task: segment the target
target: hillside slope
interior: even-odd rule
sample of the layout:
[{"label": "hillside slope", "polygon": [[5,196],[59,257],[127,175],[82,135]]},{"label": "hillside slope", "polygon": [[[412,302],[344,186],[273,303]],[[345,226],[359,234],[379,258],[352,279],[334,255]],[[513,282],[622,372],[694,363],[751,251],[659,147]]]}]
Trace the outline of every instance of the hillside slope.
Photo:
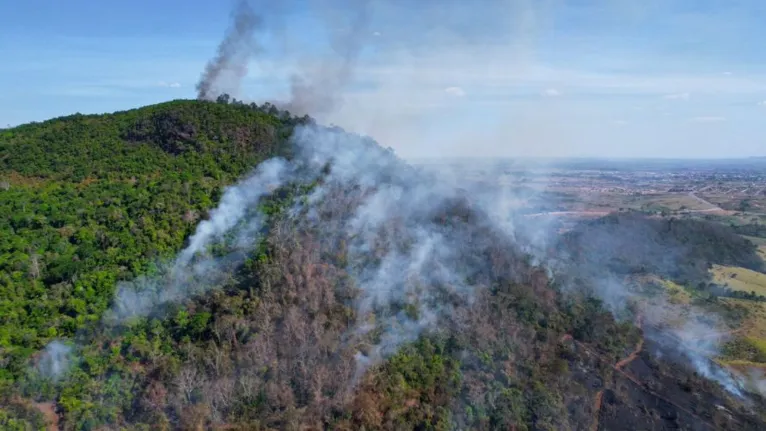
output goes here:
[{"label": "hillside slope", "polygon": [[[765,423],[741,399],[692,371],[686,357],[656,359],[644,345],[640,308],[630,308],[620,322],[596,299],[587,295],[590,273],[565,286],[556,272],[542,266],[467,193],[446,189],[439,180],[421,175],[370,140],[325,128],[266,106],[189,101],[178,101],[101,116],[74,116],[0,131],[0,210],[13,216],[0,223],[0,426],[13,430],[55,422],[60,429],[510,429],[522,430],[631,429],[631,424],[614,419],[628,414],[648,428],[761,430]],[[662,348],[657,337],[648,342],[652,352]]]},{"label": "hillside slope", "polygon": [[11,381],[21,370],[25,359],[55,336],[70,337],[79,329],[100,318],[112,296],[115,282],[148,271],[154,259],[177,252],[200,218],[217,202],[223,186],[232,182],[262,160],[284,151],[286,139],[298,119],[272,115],[249,107],[191,101],[176,101],[115,114],[91,116],[76,115],[0,131],[0,180],[3,185],[0,202],[0,233],[0,361],[5,365],[0,376]]}]

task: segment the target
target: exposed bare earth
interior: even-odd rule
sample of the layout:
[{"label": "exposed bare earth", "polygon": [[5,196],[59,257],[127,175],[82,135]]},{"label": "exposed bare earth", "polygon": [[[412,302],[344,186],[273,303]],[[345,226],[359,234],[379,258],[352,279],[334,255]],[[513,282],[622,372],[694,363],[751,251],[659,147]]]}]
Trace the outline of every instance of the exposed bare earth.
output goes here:
[{"label": "exposed bare earth", "polygon": [[47,431],[55,431],[59,429],[59,417],[56,411],[55,403],[51,402],[44,403],[35,403],[34,405],[43,415],[45,419],[47,425],[46,427]]}]

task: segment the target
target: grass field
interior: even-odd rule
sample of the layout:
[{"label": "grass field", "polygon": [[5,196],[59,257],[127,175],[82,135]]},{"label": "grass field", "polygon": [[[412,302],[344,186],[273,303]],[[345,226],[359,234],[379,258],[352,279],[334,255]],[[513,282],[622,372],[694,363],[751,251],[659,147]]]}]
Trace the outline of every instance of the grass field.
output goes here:
[{"label": "grass field", "polygon": [[626,207],[638,210],[660,211],[663,210],[669,211],[692,210],[706,210],[712,208],[711,206],[706,204],[695,198],[686,194],[659,194],[657,195],[645,195],[637,198]]},{"label": "grass field", "polygon": [[684,210],[706,210],[712,207],[684,193],[672,194],[667,193],[648,195],[633,195],[607,192],[601,193],[582,193],[576,188],[561,187],[550,189],[569,197],[569,199],[564,199],[561,203],[566,210],[575,211],[593,210],[598,211],[617,211],[621,209],[626,209],[648,211],[660,211],[664,210],[670,212]]},{"label": "grass field", "polygon": [[720,363],[740,368],[747,365],[752,366],[766,365],[766,303],[734,298],[720,298],[719,301],[728,308],[743,310],[745,317],[740,327],[733,332],[733,338],[726,343],[722,350],[722,355],[719,359]]},{"label": "grass field", "polygon": [[766,199],[761,196],[747,196],[713,195],[703,194],[703,197],[710,202],[725,208],[740,211],[741,207],[741,203],[745,200],[749,203],[747,211],[755,215],[759,215],[766,212]]},{"label": "grass field", "polygon": [[[638,281],[643,284],[657,286],[659,295],[650,295],[644,299],[643,313],[652,313],[651,321],[672,327],[679,327],[695,319],[710,313],[720,318],[717,330],[725,333],[718,355],[714,360],[742,377],[747,386],[752,386],[749,390],[757,390],[760,382],[766,374],[766,303],[748,300],[731,298],[719,298],[715,303],[707,305],[696,303],[694,292],[680,285],[656,276],[642,276]],[[742,268],[722,267],[714,267],[714,275],[722,277],[726,277],[733,273],[744,279],[752,278],[748,287],[752,290],[752,282],[761,282],[760,275],[766,279],[766,275],[757,273],[745,275]]]},{"label": "grass field", "polygon": [[650,315],[650,320],[657,324],[661,324],[670,327],[679,327],[694,317],[692,302],[694,297],[687,289],[671,281],[665,280],[655,275],[641,275],[633,280],[640,287],[635,293],[641,296],[639,301],[642,312]]},{"label": "grass field", "polygon": [[747,292],[754,292],[758,295],[766,296],[766,274],[761,273],[746,269],[737,267],[714,265],[711,271],[714,281],[719,284],[727,286],[733,290]]},{"label": "grass field", "polygon": [[660,283],[664,286],[667,292],[668,296],[668,301],[674,304],[690,304],[692,300],[692,297],[689,293],[684,287],[677,284],[673,282],[668,280],[660,279]]}]

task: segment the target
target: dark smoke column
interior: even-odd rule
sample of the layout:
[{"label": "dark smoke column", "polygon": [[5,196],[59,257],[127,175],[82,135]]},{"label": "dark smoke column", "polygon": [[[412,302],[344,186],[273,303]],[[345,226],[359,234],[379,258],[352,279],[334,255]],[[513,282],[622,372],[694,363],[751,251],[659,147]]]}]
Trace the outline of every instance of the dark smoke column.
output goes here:
[{"label": "dark smoke column", "polygon": [[217,96],[216,92],[220,79],[228,73],[234,73],[233,82],[229,83],[236,88],[240,80],[247,74],[247,62],[255,47],[254,34],[261,21],[250,6],[247,0],[239,0],[233,15],[233,25],[228,29],[224,39],[219,45],[216,56],[208,62],[196,87],[198,94],[198,99],[209,100]]}]

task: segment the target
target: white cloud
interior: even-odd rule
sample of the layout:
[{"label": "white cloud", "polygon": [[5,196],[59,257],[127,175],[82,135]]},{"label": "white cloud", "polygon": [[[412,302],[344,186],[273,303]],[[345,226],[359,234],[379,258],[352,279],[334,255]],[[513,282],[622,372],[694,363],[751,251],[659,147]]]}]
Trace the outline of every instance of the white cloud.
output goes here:
[{"label": "white cloud", "polygon": [[687,100],[690,98],[690,94],[687,92],[688,93],[684,93],[668,94],[662,97],[667,100]]},{"label": "white cloud", "polygon": [[695,117],[691,119],[692,122],[703,123],[707,123],[722,122],[726,121],[726,118],[721,116],[698,116],[700,117]]},{"label": "white cloud", "polygon": [[612,123],[618,126],[624,126],[630,123],[627,122],[629,121],[623,120],[616,120]]},{"label": "white cloud", "polygon": [[172,88],[180,88],[181,86],[181,84],[177,82],[169,82],[161,81],[156,84],[161,87]]},{"label": "white cloud", "polygon": [[557,89],[553,88],[548,88],[541,93],[541,94],[546,97],[557,97],[561,95],[561,94]]},{"label": "white cloud", "polygon": [[451,96],[456,97],[462,97],[466,95],[466,93],[461,87],[451,86],[453,87],[448,87],[444,89],[444,92]]},{"label": "white cloud", "polygon": [[377,31],[376,31],[371,34],[374,34],[372,35],[377,37],[381,36],[381,33]]},{"label": "white cloud", "polygon": [[761,106],[766,107],[766,100],[764,101],[758,102],[757,105]]},{"label": "white cloud", "polygon": [[728,71],[721,73],[726,76],[730,76],[734,74],[733,73]]}]

